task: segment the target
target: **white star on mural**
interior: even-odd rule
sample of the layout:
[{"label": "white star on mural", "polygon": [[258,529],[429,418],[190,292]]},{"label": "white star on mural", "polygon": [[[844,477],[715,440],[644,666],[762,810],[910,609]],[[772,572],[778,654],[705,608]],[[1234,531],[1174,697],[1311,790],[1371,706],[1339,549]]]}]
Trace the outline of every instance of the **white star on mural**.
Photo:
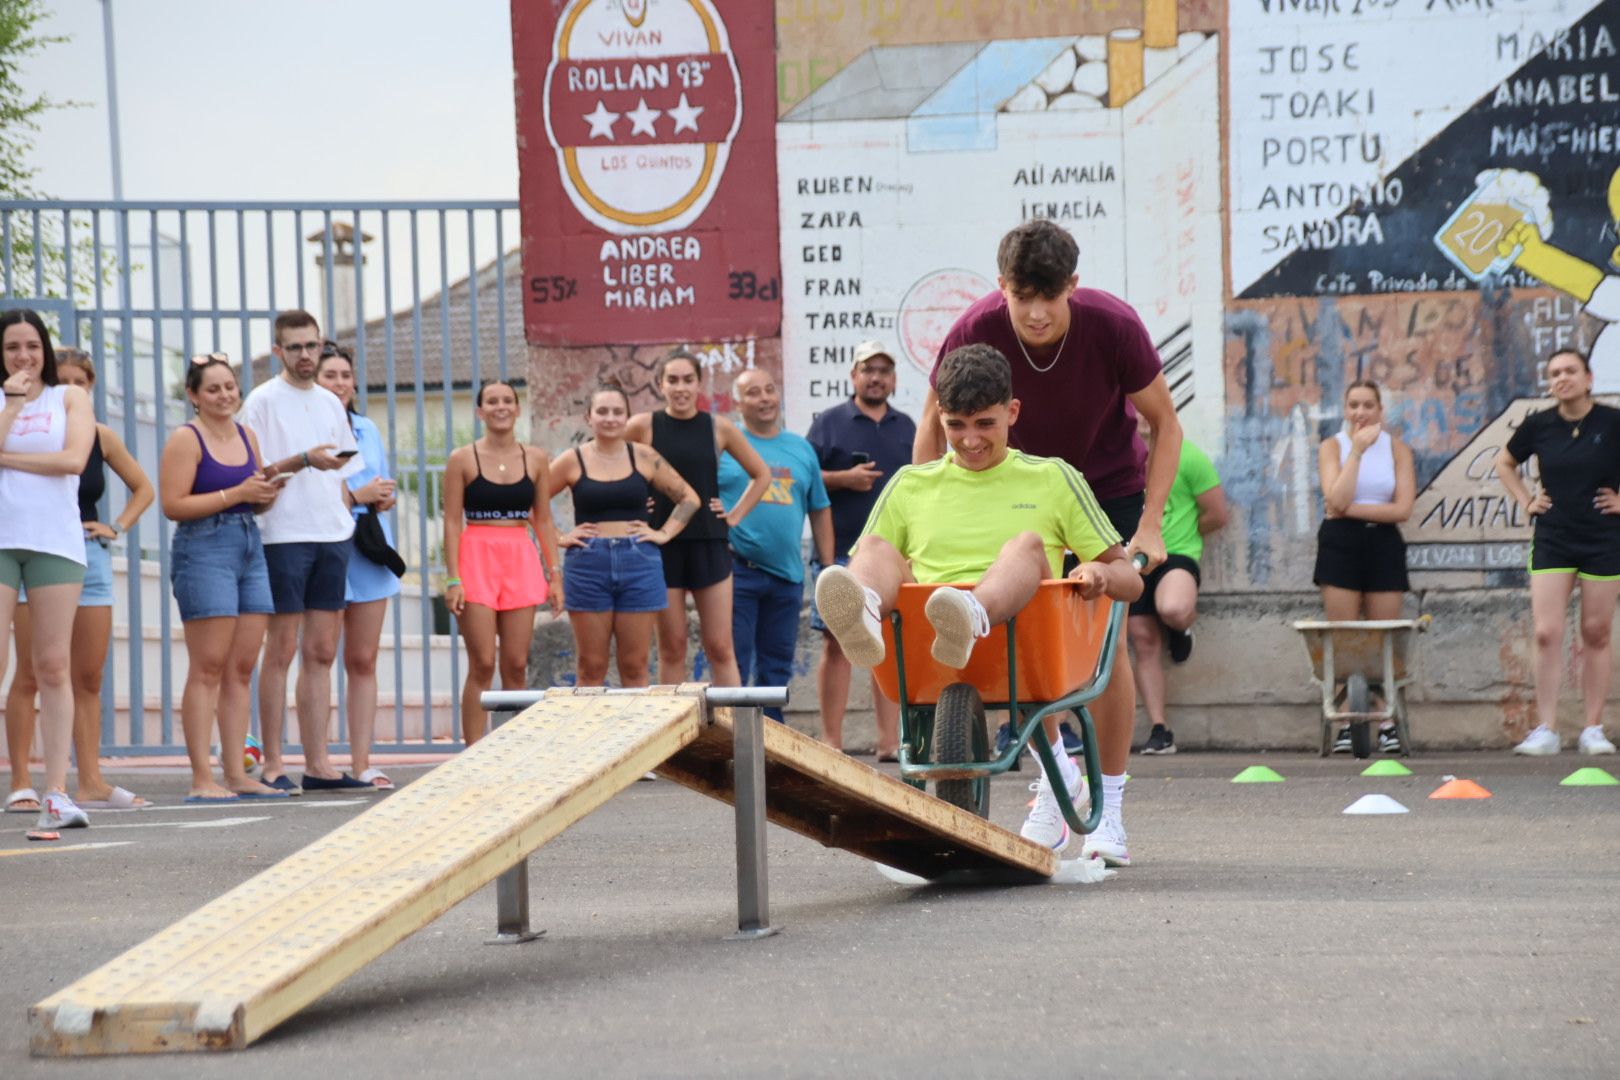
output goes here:
[{"label": "white star on mural", "polygon": [[642,134],[652,137],[657,137],[653,122],[662,114],[662,110],[649,109],[644,99],[640,99],[636,109],[630,111],[625,114],[632,122],[631,135]]},{"label": "white star on mural", "polygon": [[583,116],[590,126],[590,138],[605,137],[611,141],[614,137],[613,126],[621,114],[607,110],[603,101],[599,100],[594,111]]},{"label": "white star on mural", "polygon": [[689,104],[686,94],[682,93],[678,105],[667,111],[674,121],[674,134],[680,133],[683,129],[698,132],[697,118],[704,111],[704,107],[697,107]]}]

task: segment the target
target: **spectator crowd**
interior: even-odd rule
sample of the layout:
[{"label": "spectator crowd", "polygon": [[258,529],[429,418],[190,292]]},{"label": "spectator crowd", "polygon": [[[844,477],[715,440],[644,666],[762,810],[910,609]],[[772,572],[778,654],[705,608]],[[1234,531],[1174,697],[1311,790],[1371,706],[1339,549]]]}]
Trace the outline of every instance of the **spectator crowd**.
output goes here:
[{"label": "spectator crowd", "polygon": [[[1128,641],[1105,693],[1094,704],[1104,814],[1085,852],[1128,866],[1121,801],[1138,699],[1149,721],[1142,754],[1177,752],[1166,712],[1164,653],[1176,664],[1192,655],[1204,542],[1228,520],[1220,479],[1208,455],[1182,435],[1158,358],[1138,315],[1114,296],[1078,286],[1074,238],[1040,220],[1009,232],[998,249],[999,287],[965,311],[945,338],[918,418],[895,409],[896,356],[880,341],[854,348],[848,399],[816,415],[806,437],[784,430],[780,387],[764,368],[742,371],[731,388],[740,424],[706,410],[700,359],[676,348],[656,368],[657,410],[639,413],[611,379],[583,401],[588,439],[555,457],[516,437],[523,403],[511,382],[487,381],[475,391],[481,434],[449,455],[444,472],[445,600],[466,642],[461,739],[471,745],[488,729],[479,695],[493,685],[522,686],[540,607],[570,620],[578,684],[641,686],[687,680],[689,604],[703,655],[696,676],[719,685],[784,685],[792,679],[808,583],[819,654],[815,675],[823,740],[838,748],[855,667],[872,668],[885,650],[879,627],[904,580],[965,585],[930,596],[936,659],[961,669],[976,639],[1017,613],[1043,577],[1068,575],[1089,595],[1129,601]],[[187,802],[219,804],[394,786],[370,760],[377,705],[377,660],[384,615],[405,571],[386,515],[397,499],[377,425],[361,414],[354,359],[300,309],[276,316],[272,352],[280,370],[243,398],[237,372],[223,353],[193,357],[183,379],[192,417],[167,437],[155,487],[117,435],[93,415],[94,365],[81,351],[56,347],[38,314],[17,309],[0,315],[5,401],[0,417],[0,675],[14,640],[18,662],[5,712],[12,780],[6,810],[38,814],[40,830],[86,826],[88,809],[141,807],[142,797],[104,781],[99,770],[101,676],[111,631],[113,542],[155,501],[174,526],[170,578],[189,660],[179,713],[192,775]],[[1555,407],[1526,419],[1495,464],[1505,488],[1536,524],[1531,572],[1538,725],[1517,751],[1557,753],[1554,719],[1566,606],[1579,582],[1587,716],[1581,751],[1613,754],[1600,720],[1609,678],[1608,630],[1620,591],[1620,412],[1594,402],[1586,357],[1563,349],[1547,365]],[[1314,576],[1328,620],[1398,619],[1408,587],[1401,525],[1413,511],[1414,454],[1385,424],[1381,388],[1361,379],[1345,392],[1345,428],[1320,444],[1323,514]],[[1068,834],[1043,774],[1024,834],[1061,849]],[[331,756],[332,673],[342,651],[351,766],[342,772]],[[898,708],[872,682],[879,762],[898,758]],[[294,712],[305,763],[295,784],[284,761],[288,680],[295,657]],[[972,510],[987,492],[1034,516],[1021,527]],[[254,777],[244,765],[255,676],[263,770]],[[109,468],[129,492],[115,521],[98,520]],[[36,720],[43,737],[43,796],[28,772]],[[566,491],[573,524],[558,530],[550,506]],[[1048,737],[1077,752],[1076,733],[1053,720]],[[1535,455],[1542,484],[1532,492],[1519,467]],[[1379,734],[1384,752],[1405,751],[1392,725]],[[71,750],[79,760],[77,795],[66,793]],[[1067,799],[1086,798],[1071,764]]]}]

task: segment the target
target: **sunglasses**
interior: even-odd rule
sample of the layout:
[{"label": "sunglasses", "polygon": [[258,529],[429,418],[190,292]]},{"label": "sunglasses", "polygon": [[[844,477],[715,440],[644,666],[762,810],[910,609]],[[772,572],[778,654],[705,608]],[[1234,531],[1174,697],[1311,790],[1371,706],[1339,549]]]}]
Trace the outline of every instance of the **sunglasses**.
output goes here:
[{"label": "sunglasses", "polygon": [[210,353],[195,355],[191,358],[191,364],[198,366],[204,366],[213,363],[222,363],[229,364],[230,362],[228,355],[221,352],[214,352]]}]

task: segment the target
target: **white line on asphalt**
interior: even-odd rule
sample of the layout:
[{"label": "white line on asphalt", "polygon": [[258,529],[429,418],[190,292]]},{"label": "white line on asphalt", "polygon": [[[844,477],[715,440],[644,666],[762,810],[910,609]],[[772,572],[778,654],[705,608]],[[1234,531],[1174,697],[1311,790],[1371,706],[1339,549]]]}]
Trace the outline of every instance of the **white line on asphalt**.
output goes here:
[{"label": "white line on asphalt", "polygon": [[96,842],[79,844],[59,845],[48,843],[35,847],[4,850],[0,850],[0,857],[58,853],[133,845],[135,841],[117,841],[113,842]]},{"label": "white line on asphalt", "polygon": [[138,813],[143,814],[158,811],[205,811],[230,810],[249,807],[256,809],[269,807],[302,808],[327,808],[356,806],[376,802],[371,799],[357,798],[353,799],[304,801],[299,799],[279,800],[245,800],[237,802],[202,804],[158,805],[120,810],[109,809],[89,811],[92,815]]},{"label": "white line on asphalt", "polygon": [[179,829],[192,829],[223,828],[271,820],[269,815],[250,817],[230,817],[191,822],[149,821],[119,824],[92,826],[98,830],[163,827],[171,827]]}]

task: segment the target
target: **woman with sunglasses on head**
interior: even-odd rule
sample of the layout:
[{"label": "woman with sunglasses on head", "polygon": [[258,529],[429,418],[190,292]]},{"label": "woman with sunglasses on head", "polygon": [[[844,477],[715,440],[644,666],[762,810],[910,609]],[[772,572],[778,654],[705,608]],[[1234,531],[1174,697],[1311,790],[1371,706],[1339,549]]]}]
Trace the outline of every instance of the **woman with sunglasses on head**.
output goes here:
[{"label": "woman with sunglasses on head", "polygon": [[[38,804],[38,829],[45,832],[88,825],[88,815],[67,795],[66,784],[74,725],[74,696],[70,673],[72,631],[85,575],[84,534],[78,511],[77,489],[95,438],[95,420],[89,398],[81,389],[60,382],[50,334],[37,312],[15,308],[0,314],[0,351],[4,364],[4,404],[0,411],[0,679],[10,652],[8,637],[21,590],[26,586],[32,608],[32,665],[40,693],[45,765],[45,794]],[[16,783],[17,747],[13,747],[13,799],[28,785]],[[26,773],[27,749],[20,757]]]},{"label": "woman with sunglasses on head", "polygon": [[[100,772],[101,688],[112,628],[113,578],[110,543],[132,526],[155,500],[154,486],[118,435],[105,424],[97,423],[87,466],[79,478],[78,502],[85,542],[86,576],[73,623],[71,649],[75,712],[74,733],[78,783],[75,800],[82,809],[131,809],[147,805],[146,800],[106,781]],[[26,796],[27,749],[35,724],[34,704],[37,691],[32,662],[32,625],[25,593],[15,613],[17,667],[6,703],[7,727],[13,762],[20,763]],[[96,377],[90,355],[73,347],[56,349],[58,381],[91,394]],[[108,466],[125,484],[129,493],[121,512],[111,525],[100,522],[97,505],[105,491]],[[37,800],[8,800],[8,808],[38,810]]]},{"label": "woman with sunglasses on head", "polygon": [[[187,803],[221,803],[288,796],[246,775],[243,750],[250,722],[250,685],[273,606],[262,541],[254,514],[273,504],[281,488],[266,476],[256,434],[233,419],[242,400],[236,374],[224,353],[194,357],[185,374],[185,390],[196,417],[172,432],[161,454],[159,484],[161,512],[176,524],[171,547],[170,578],[182,621],[189,666],[181,703],[182,727],[192,774]],[[211,734],[217,719],[224,787],[214,782],[210,759]]]},{"label": "woman with sunglasses on head", "polygon": [[[1592,400],[1593,377],[1588,356],[1573,349],[1560,349],[1547,360],[1546,379],[1555,407],[1527,415],[1495,458],[1494,469],[1503,485],[1533,527],[1529,564],[1534,647],[1534,690],[1537,724],[1513,750],[1519,754],[1550,757],[1562,749],[1556,726],[1559,683],[1564,661],[1563,641],[1569,603],[1578,580],[1580,592],[1581,681],[1586,721],[1576,745],[1583,755],[1615,754],[1615,746],[1604,734],[1602,719],[1612,673],[1611,633],[1620,587],[1620,411]],[[1537,458],[1540,484],[1533,496],[1519,470],[1532,456]]]},{"label": "woman with sunglasses on head", "polygon": [[[396,786],[388,776],[370,765],[369,755],[374,733],[378,693],[376,665],[388,599],[400,593],[400,580],[391,570],[365,556],[357,547],[349,559],[343,626],[343,658],[347,681],[347,712],[352,776],[382,791]],[[394,542],[387,513],[395,504],[395,482],[386,475],[387,458],[377,424],[356,411],[357,384],[351,351],[329,340],[324,342],[316,373],[316,382],[337,396],[347,412],[364,466],[346,480],[348,499],[357,522],[364,515],[375,514],[390,547]]]},{"label": "woman with sunglasses on head", "polygon": [[564,589],[557,567],[555,532],[550,511],[549,454],[518,441],[515,430],[520,408],[515,388],[505,381],[490,381],[480,385],[475,398],[476,414],[485,427],[485,434],[450,454],[444,474],[446,605],[458,619],[467,645],[468,671],[462,694],[462,735],[468,746],[484,735],[488,720],[479,696],[491,686],[498,665],[503,689],[526,687],[528,657],[538,605],[549,600],[554,615],[562,613]]},{"label": "woman with sunglasses on head", "polygon": [[[701,508],[697,494],[653,449],[627,442],[624,436],[630,413],[628,398],[618,383],[603,383],[588,399],[587,423],[593,438],[551,462],[550,478],[553,491],[572,490],[575,526],[561,538],[568,612],[576,643],[576,677],[578,686],[604,686],[610,653],[615,654],[622,687],[647,687],[649,650],[657,614],[668,604],[660,549],[687,526]],[[647,499],[657,490],[675,505],[662,530],[648,525]]]},{"label": "woman with sunglasses on head", "polygon": [[[668,354],[656,369],[655,384],[666,405],[662,410],[634,415],[626,429],[627,439],[649,445],[694,489],[704,507],[682,531],[661,549],[668,605],[658,618],[659,683],[672,684],[685,681],[687,642],[686,599],[690,593],[699,616],[701,641],[713,685],[738,686],[740,679],[732,638],[732,564],[727,531],[751,511],[770,485],[770,473],[762,458],[733,423],[699,408],[702,375],[698,358],[679,348]],[[719,497],[718,470],[720,453],[730,453],[750,479],[734,507],[726,509]],[[674,510],[674,503],[661,492],[654,492],[653,527],[664,528]]]}]

